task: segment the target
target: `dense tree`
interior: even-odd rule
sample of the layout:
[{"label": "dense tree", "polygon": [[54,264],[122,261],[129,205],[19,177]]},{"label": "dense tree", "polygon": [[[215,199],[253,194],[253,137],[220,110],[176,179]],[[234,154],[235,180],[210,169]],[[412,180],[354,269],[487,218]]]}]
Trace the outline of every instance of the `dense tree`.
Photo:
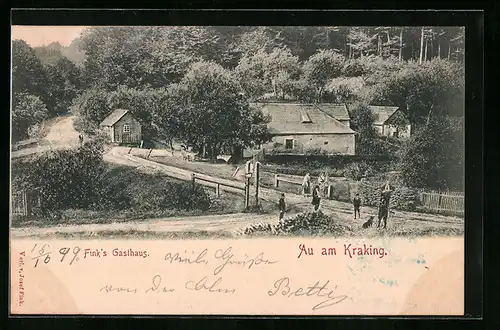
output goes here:
[{"label": "dense tree", "polygon": [[298,78],[300,71],[298,57],[294,56],[288,48],[285,47],[281,48],[274,48],[273,51],[264,57],[264,78],[269,82],[272,87],[272,90],[275,96],[284,99],[286,91],[286,85],[290,80]]},{"label": "dense tree", "polygon": [[53,65],[45,65],[46,79],[45,93],[47,101],[47,106],[51,116],[58,115],[68,112],[73,100],[78,94],[80,90],[80,71],[77,66],[66,58],[62,57]]},{"label": "dense tree", "polygon": [[356,147],[356,154],[367,156],[385,154],[385,149],[379,138],[378,134],[373,125],[377,117],[366,104],[360,103],[352,107],[351,114],[351,128],[357,132]]},{"label": "dense tree", "polygon": [[99,124],[112,110],[109,106],[109,102],[108,101],[109,97],[108,93],[104,90],[98,88],[96,89],[88,89],[76,98],[74,99],[72,107],[72,112],[78,115],[82,123],[83,129],[88,132],[93,132],[98,128]]},{"label": "dense tree", "polygon": [[331,50],[322,50],[309,58],[304,64],[304,71],[305,79],[317,88],[317,97],[319,101],[321,101],[323,92],[326,85],[330,80],[341,75],[344,65],[345,59],[342,55],[338,54]]},{"label": "dense tree", "polygon": [[23,139],[28,138],[28,129],[32,126],[42,122],[48,116],[48,112],[46,106],[38,96],[24,93],[14,93],[12,103],[12,140],[16,142]]},{"label": "dense tree", "polygon": [[235,147],[242,147],[260,143],[267,138],[264,117],[258,112],[251,108],[246,98],[241,95],[238,82],[229,71],[214,63],[201,61],[194,64],[179,84],[177,91],[181,111],[177,115],[180,122],[180,134],[179,138],[199,151],[205,150],[210,157],[215,157],[225,149],[230,150]]},{"label": "dense tree", "polygon": [[406,112],[410,120],[414,124],[428,123],[433,116],[444,116],[448,115],[459,116],[464,116],[464,72],[461,66],[446,60],[434,59],[421,65],[411,64],[400,70],[392,74],[380,87],[378,94],[375,98],[375,102],[382,104],[389,104],[399,106],[402,110]]},{"label": "dense tree", "polygon": [[280,36],[280,32],[273,28],[269,27],[256,27],[250,31],[243,33],[239,38],[237,45],[238,51],[244,56],[248,56],[256,53],[262,51],[266,53],[270,53],[276,48],[280,48],[284,46],[284,45]]},{"label": "dense tree", "polygon": [[12,93],[27,93],[38,96],[43,100],[45,100],[43,93],[45,82],[45,73],[41,62],[37,57],[34,50],[23,40],[14,40],[12,43]]},{"label": "dense tree", "polygon": [[448,189],[453,190],[463,191],[464,177],[464,141],[463,118],[443,117],[439,117],[433,119],[428,125],[421,128],[405,143],[401,151],[399,169],[401,172],[404,184],[409,187],[424,188],[430,188],[438,190],[444,190]]},{"label": "dense tree", "polygon": [[271,90],[268,83],[265,78],[265,59],[268,54],[261,50],[252,55],[246,55],[242,57],[234,71],[236,79],[237,79],[246,95],[251,99],[258,99],[266,92]]},{"label": "dense tree", "polygon": [[56,42],[51,43],[51,44],[34,48],[35,54],[40,60],[43,65],[54,65],[63,57],[62,50],[63,46]]}]

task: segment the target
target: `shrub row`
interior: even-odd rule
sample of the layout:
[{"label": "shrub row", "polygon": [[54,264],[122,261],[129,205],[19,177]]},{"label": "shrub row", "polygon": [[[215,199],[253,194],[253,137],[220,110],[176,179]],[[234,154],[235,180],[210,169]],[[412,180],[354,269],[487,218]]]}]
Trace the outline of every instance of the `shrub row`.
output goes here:
[{"label": "shrub row", "polygon": [[[415,211],[419,204],[418,191],[414,189],[403,187],[396,187],[391,196],[390,203],[391,208],[403,211]],[[378,206],[380,199],[380,191],[379,187],[371,185],[360,183],[358,192],[362,199],[363,205],[372,206]]]},{"label": "shrub row", "polygon": [[267,163],[263,166],[263,170],[268,172],[293,175],[298,175],[302,176],[308,173],[313,176],[319,176],[320,173],[327,172],[330,177],[346,177],[358,180],[365,176],[371,176],[378,173],[386,171],[391,167],[392,163],[385,161],[372,161],[368,162],[364,161],[360,161],[351,163],[328,164],[327,162],[319,161],[295,161],[288,164]]},{"label": "shrub row", "polygon": [[131,168],[115,167],[106,171],[100,184],[101,190],[100,194],[101,198],[99,208],[129,209],[130,208],[138,210],[162,210],[167,209],[190,210],[198,209],[202,210],[206,210],[211,206],[211,201],[207,191],[197,184],[194,189],[190,183],[186,182],[176,182],[171,179],[159,174],[153,175],[140,173]]}]

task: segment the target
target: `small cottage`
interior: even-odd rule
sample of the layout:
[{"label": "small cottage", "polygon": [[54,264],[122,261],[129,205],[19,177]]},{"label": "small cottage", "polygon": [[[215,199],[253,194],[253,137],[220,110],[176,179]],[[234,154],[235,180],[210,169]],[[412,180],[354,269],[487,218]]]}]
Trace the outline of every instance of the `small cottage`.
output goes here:
[{"label": "small cottage", "polygon": [[121,109],[116,109],[111,113],[101,122],[100,126],[103,131],[109,136],[111,142],[120,144],[123,143],[140,143],[142,138],[141,125],[139,121],[133,117],[129,110]]},{"label": "small cottage", "polygon": [[369,107],[372,111],[376,118],[374,122],[374,126],[380,135],[393,137],[400,138],[405,138],[410,136],[411,132],[411,127],[410,123],[405,114],[401,111],[399,107],[389,106],[376,106],[370,105]]},{"label": "small cottage", "polygon": [[[257,103],[256,106],[260,108],[265,115],[269,115],[271,120],[268,126],[268,130],[272,137],[271,141],[263,146],[264,151],[267,153],[274,151],[282,153],[293,153],[304,154],[311,152],[321,151],[327,154],[334,154],[355,155],[355,132],[349,128],[347,109],[343,113],[343,107],[335,105],[325,104],[310,104],[275,102],[267,102],[265,103]],[[339,119],[333,117],[334,112],[339,115]]]}]

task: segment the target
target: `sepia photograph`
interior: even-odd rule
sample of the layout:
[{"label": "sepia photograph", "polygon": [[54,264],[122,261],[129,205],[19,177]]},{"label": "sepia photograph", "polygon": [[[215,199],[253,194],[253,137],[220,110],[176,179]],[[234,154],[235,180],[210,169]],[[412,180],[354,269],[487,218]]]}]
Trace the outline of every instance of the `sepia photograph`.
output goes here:
[{"label": "sepia photograph", "polygon": [[465,136],[466,81],[465,66],[466,26],[286,25],[204,24],[110,24],[106,25],[11,25],[10,276],[10,307],[13,315],[352,315],[356,316],[419,315],[465,316]]},{"label": "sepia photograph", "polygon": [[12,26],[12,230],[15,237],[209,238],[243,236],[401,236],[464,235],[464,27],[254,26],[119,26],[97,27],[73,26]]}]

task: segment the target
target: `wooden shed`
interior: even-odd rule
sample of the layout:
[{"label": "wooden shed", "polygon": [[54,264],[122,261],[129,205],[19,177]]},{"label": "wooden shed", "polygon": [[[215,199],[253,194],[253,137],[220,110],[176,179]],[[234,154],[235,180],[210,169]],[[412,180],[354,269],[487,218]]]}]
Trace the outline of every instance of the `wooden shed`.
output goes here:
[{"label": "wooden shed", "polygon": [[129,110],[123,109],[116,109],[111,113],[101,122],[100,126],[103,131],[109,136],[112,143],[140,143],[142,138],[141,128],[141,124],[137,119],[133,117]]}]

